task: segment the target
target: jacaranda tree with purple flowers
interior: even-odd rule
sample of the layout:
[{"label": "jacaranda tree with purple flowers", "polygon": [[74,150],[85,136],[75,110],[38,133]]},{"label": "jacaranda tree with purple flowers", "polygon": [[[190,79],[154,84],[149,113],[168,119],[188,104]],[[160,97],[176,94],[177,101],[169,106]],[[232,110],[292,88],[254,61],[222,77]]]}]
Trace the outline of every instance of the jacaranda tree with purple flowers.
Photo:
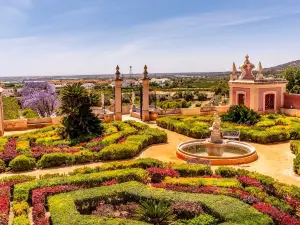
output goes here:
[{"label": "jacaranda tree with purple flowers", "polygon": [[48,117],[56,115],[56,111],[60,105],[60,102],[57,94],[55,91],[55,86],[48,83],[49,82],[43,81],[39,81],[37,82],[26,82],[21,92],[20,92],[22,97],[21,101],[22,107],[23,109],[27,108],[31,108],[33,110],[42,117]]}]

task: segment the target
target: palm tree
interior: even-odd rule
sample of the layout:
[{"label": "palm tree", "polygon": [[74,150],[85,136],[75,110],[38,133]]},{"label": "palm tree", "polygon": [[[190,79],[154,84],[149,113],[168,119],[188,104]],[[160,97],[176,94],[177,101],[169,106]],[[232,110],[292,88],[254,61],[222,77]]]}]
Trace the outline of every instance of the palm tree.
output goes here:
[{"label": "palm tree", "polygon": [[65,128],[65,131],[69,138],[72,139],[78,138],[84,136],[96,134],[97,135],[101,135],[102,131],[102,127],[100,122],[96,116],[92,112],[91,107],[96,105],[99,101],[99,96],[95,94],[90,94],[80,83],[76,83],[71,85],[67,85],[60,93],[61,105],[59,110],[60,114],[64,116],[62,122]]}]

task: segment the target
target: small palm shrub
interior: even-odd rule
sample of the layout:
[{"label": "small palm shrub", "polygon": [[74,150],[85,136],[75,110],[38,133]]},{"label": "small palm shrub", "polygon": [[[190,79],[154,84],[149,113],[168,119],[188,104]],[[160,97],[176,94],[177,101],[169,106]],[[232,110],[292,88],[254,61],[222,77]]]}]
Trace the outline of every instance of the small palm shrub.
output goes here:
[{"label": "small palm shrub", "polygon": [[222,120],[228,122],[232,122],[240,124],[252,125],[257,123],[259,121],[260,115],[253,110],[251,110],[244,105],[234,105],[230,107],[227,113],[227,114],[221,116]]},{"label": "small palm shrub", "polygon": [[85,136],[94,134],[101,135],[103,131],[103,128],[101,124],[99,119],[92,113],[91,107],[97,105],[99,101],[99,95],[91,94],[79,83],[71,85],[67,85],[61,92],[61,99],[60,114],[64,116],[62,122],[66,133],[70,139],[75,139],[82,136]]},{"label": "small palm shrub", "polygon": [[141,203],[139,207],[136,211],[136,217],[141,220],[152,224],[159,225],[164,225],[168,224],[174,220],[175,218],[175,214],[173,214],[173,211],[169,204],[161,201],[158,202],[153,200],[148,200]]}]

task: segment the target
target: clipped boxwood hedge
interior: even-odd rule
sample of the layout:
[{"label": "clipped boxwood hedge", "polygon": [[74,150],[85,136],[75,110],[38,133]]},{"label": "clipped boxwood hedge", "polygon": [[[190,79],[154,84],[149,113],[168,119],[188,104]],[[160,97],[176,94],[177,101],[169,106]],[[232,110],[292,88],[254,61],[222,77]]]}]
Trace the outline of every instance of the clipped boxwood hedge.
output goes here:
[{"label": "clipped boxwood hedge", "polygon": [[38,188],[44,187],[48,187],[62,185],[74,185],[92,187],[100,185],[103,182],[115,179],[119,182],[125,182],[130,180],[134,180],[145,183],[148,179],[148,175],[146,171],[142,169],[137,168],[135,169],[129,169],[108,171],[99,173],[83,174],[79,174],[71,176],[63,176],[46,179],[35,180],[15,185],[13,194],[14,200],[19,201],[28,201],[31,190]]},{"label": "clipped boxwood hedge", "polygon": [[20,155],[14,158],[14,159],[10,161],[9,166],[12,171],[25,171],[34,169],[36,166],[36,160],[34,158],[28,157],[24,155]]},{"label": "clipped boxwood hedge", "polygon": [[293,168],[295,173],[300,175],[300,141],[295,141],[295,140],[290,142],[290,148],[292,152],[292,153],[296,155],[296,157],[293,161]]},{"label": "clipped boxwood hedge", "polygon": [[234,198],[220,195],[197,194],[189,193],[181,193],[154,188],[135,182],[127,182],[122,184],[77,191],[61,194],[49,197],[48,203],[53,225],[83,224],[87,225],[92,224],[105,224],[109,225],[134,224],[146,224],[138,221],[116,219],[100,218],[95,216],[83,215],[80,214],[81,209],[86,209],[94,206],[97,201],[113,196],[123,197],[132,201],[138,201],[141,199],[152,199],[160,201],[173,202],[190,202],[199,203],[205,207],[210,213],[228,224],[266,225],[270,225],[274,223],[270,217],[259,212],[255,209],[245,203]]},{"label": "clipped boxwood hedge", "polygon": [[[224,131],[229,130],[240,130],[240,140],[254,142],[263,144],[286,141],[292,139],[300,139],[300,119],[295,117],[288,117],[281,115],[275,115],[271,114],[261,116],[259,122],[253,125],[249,125],[237,124],[229,122],[222,122],[221,126]],[[212,116],[175,116],[173,117],[163,117],[156,120],[158,126],[194,138],[201,139],[209,137],[211,132],[209,129],[213,122]]]}]

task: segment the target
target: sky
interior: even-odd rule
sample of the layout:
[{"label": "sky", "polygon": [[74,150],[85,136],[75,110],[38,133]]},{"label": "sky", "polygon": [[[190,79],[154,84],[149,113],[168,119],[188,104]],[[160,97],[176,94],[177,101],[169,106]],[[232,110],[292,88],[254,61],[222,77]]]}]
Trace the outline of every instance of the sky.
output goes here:
[{"label": "sky", "polygon": [[115,72],[116,64],[120,66],[121,73],[128,73],[130,64],[134,73],[142,73],[144,65],[147,64],[149,73],[167,72],[207,72],[226,71],[230,70],[233,62],[238,65],[243,63],[245,55],[249,54],[251,63],[257,65],[260,60],[264,68],[300,59],[300,0],[161,0],[0,0],[0,76],[28,76],[94,74],[111,74]]}]

